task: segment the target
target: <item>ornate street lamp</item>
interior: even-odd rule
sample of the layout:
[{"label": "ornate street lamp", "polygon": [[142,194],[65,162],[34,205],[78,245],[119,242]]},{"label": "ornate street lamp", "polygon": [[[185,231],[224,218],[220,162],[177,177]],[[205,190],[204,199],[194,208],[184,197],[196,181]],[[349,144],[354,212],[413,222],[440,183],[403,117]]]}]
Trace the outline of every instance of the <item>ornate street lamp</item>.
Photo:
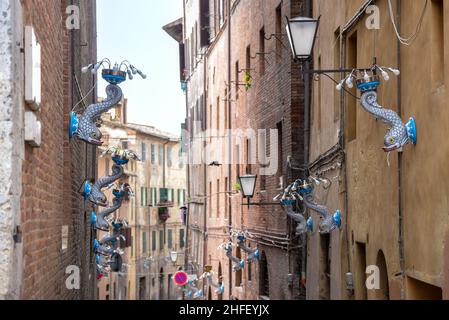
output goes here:
[{"label": "ornate street lamp", "polygon": [[257,177],[257,175],[247,174],[246,175],[240,176],[239,177],[240,184],[243,196],[243,197],[247,199],[249,206],[250,199],[253,198],[254,194]]},{"label": "ornate street lamp", "polygon": [[294,59],[307,60],[311,59],[314,45],[319,25],[320,17],[317,19],[306,17],[298,17],[290,19],[287,16],[287,23],[286,27],[287,31],[287,35],[290,43]]}]

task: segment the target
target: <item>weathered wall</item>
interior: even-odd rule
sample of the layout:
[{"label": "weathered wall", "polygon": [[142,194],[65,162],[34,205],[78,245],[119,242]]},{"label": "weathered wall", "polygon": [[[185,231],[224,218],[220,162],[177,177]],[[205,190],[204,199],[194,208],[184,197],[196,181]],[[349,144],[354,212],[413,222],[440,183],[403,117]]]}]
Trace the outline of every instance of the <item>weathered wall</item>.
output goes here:
[{"label": "weathered wall", "polygon": [[23,157],[23,103],[22,98],[23,68],[22,55],[19,50],[23,45],[23,38],[22,15],[20,1],[12,0],[1,0],[0,5],[0,60],[0,156],[2,160],[0,164],[0,299],[17,299],[20,294],[21,266],[21,258],[22,244],[14,243],[13,236],[14,230],[20,223],[21,165]]},{"label": "weathered wall", "polygon": [[[82,94],[86,94],[92,85],[93,78],[80,75],[81,66],[96,60],[95,9],[95,2],[91,1],[85,4],[72,3],[80,7],[81,30],[66,30],[66,8],[71,2],[43,1],[24,2],[24,23],[33,26],[42,49],[42,103],[39,118],[42,124],[42,146],[36,150],[26,145],[22,174],[23,192],[21,198],[21,221],[23,233],[23,275],[21,299],[82,299],[93,298],[95,274],[91,263],[93,259],[91,230],[86,218],[91,209],[78,193],[78,188],[85,178],[95,178],[96,156],[95,148],[78,141],[68,142],[68,119],[72,107],[80,98],[80,94],[73,78],[74,74],[79,81]],[[66,275],[65,270],[68,265],[80,266],[81,286],[80,290],[67,290],[65,284]],[[69,226],[68,249],[61,250],[62,226]],[[94,94],[88,99],[87,104],[93,103],[97,100]]]},{"label": "weathered wall", "polygon": [[[418,290],[424,299],[429,291],[422,288],[416,289],[415,282],[406,281],[401,276],[402,270],[405,277],[435,286],[431,291],[438,291],[437,287],[442,288],[445,297],[447,282],[444,271],[446,267],[445,243],[447,228],[444,219],[448,204],[447,193],[447,181],[439,178],[448,174],[446,162],[447,146],[443,143],[435,147],[435,139],[443,141],[448,132],[447,117],[442,109],[446,95],[445,89],[448,60],[446,21],[440,27],[444,29],[445,38],[437,39],[435,23],[439,11],[445,19],[448,14],[448,5],[444,2],[444,11],[435,8],[436,1],[430,1],[419,36],[411,46],[400,46],[400,52],[388,11],[387,0],[374,1],[380,10],[380,30],[375,31],[365,28],[365,15],[339,39],[337,30],[353,16],[364,1],[341,1],[332,2],[314,1],[314,16],[322,15],[319,34],[315,48],[314,64],[316,68],[352,67],[349,60],[349,38],[357,34],[356,58],[358,67],[370,67],[374,54],[381,66],[400,66],[402,72],[399,82],[393,75],[389,82],[383,82],[379,89],[379,104],[400,112],[405,123],[412,115],[417,120],[419,144],[415,147],[408,145],[401,157],[396,153],[391,153],[389,166],[381,148],[386,130],[385,125],[367,113],[349,96],[345,94],[345,104],[340,106],[334,83],[323,77],[315,84],[312,116],[311,161],[337,143],[342,118],[346,156],[345,166],[347,181],[345,185],[345,171],[333,173],[327,177],[337,176],[341,187],[332,190],[325,204],[333,209],[342,208],[343,230],[332,233],[331,248],[331,288],[330,297],[334,298],[377,299],[385,297],[380,290],[365,290],[364,265],[379,265],[381,254],[385,255],[387,279],[382,278],[381,286],[389,285],[389,299],[415,298]],[[308,260],[309,284],[311,288],[321,287],[309,297],[317,299],[322,288],[320,262],[323,256],[318,236],[313,236],[308,246],[315,254]],[[410,34],[415,30],[425,1],[416,1],[412,7],[407,0],[402,2],[400,15],[402,34]],[[354,274],[355,288],[354,296],[345,291],[344,274],[349,271]],[[401,215],[404,237],[400,238]],[[404,247],[404,255],[400,254],[401,242]],[[339,61],[340,53],[348,59]],[[347,194],[348,207],[344,209]],[[403,271],[400,261],[405,261]],[[392,2],[396,13],[396,1]],[[349,242],[349,251],[344,247]]]}]

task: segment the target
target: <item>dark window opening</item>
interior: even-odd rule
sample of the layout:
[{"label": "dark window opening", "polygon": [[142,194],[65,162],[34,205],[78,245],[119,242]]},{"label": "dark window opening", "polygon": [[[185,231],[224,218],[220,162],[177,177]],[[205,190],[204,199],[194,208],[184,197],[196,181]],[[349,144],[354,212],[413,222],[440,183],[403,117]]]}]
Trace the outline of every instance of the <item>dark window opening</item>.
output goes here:
[{"label": "dark window opening", "polygon": [[[347,141],[350,142],[357,138],[357,99],[350,95],[346,95],[347,106],[346,110],[346,129]],[[348,38],[347,59],[348,59],[347,64],[348,68],[356,68],[358,63],[357,58],[357,48],[358,44],[357,37],[357,32],[355,32]],[[347,91],[351,92],[355,96],[357,92],[355,86]]]},{"label": "dark window opening", "polygon": [[269,298],[270,294],[269,279],[269,275],[267,259],[265,253],[266,252],[262,252],[261,258],[259,264],[259,270],[260,268],[259,275],[259,295],[264,297]]}]

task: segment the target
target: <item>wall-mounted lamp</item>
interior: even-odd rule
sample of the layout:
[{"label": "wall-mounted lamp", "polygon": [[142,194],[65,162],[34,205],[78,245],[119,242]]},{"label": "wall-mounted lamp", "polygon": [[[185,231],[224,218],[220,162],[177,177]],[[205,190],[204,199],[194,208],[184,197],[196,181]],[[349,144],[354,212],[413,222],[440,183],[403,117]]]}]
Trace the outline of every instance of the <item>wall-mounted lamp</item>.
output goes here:
[{"label": "wall-mounted lamp", "polygon": [[239,177],[240,184],[243,196],[243,197],[247,199],[249,205],[251,197],[252,198],[253,198],[254,194],[257,177],[257,175],[247,174],[246,175],[240,176]]},{"label": "wall-mounted lamp", "polygon": [[306,60],[311,59],[314,45],[319,25],[320,17],[317,19],[306,17],[298,17],[290,19],[287,16],[287,26],[286,24],[287,33],[294,59]]}]

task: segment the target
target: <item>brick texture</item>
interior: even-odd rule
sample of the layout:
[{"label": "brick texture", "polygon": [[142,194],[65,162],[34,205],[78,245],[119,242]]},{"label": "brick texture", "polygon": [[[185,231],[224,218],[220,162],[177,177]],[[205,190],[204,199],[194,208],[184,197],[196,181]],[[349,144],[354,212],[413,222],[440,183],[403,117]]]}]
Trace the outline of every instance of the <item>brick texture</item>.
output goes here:
[{"label": "brick texture", "polygon": [[[42,105],[38,116],[42,124],[42,146],[36,149],[26,146],[22,172],[21,223],[23,235],[23,278],[21,292],[21,299],[88,299],[94,297],[95,275],[91,250],[92,236],[86,214],[90,211],[78,193],[78,189],[85,178],[95,178],[96,150],[92,147],[78,141],[70,142],[68,137],[69,115],[72,107],[80,98],[74,77],[78,79],[81,92],[86,93],[92,85],[93,80],[90,76],[80,74],[81,66],[95,60],[95,27],[95,1],[82,2],[70,1],[36,0],[24,2],[24,23],[34,27],[42,52]],[[66,17],[66,7],[71,4],[80,6],[81,30],[67,30],[65,25]],[[80,290],[67,290],[65,284],[66,277],[65,270],[68,265],[80,266],[81,286]],[[62,252],[62,226],[69,226],[68,248]],[[92,95],[86,99],[88,104],[94,101],[96,97]],[[81,41],[81,31],[85,36]]]}]

